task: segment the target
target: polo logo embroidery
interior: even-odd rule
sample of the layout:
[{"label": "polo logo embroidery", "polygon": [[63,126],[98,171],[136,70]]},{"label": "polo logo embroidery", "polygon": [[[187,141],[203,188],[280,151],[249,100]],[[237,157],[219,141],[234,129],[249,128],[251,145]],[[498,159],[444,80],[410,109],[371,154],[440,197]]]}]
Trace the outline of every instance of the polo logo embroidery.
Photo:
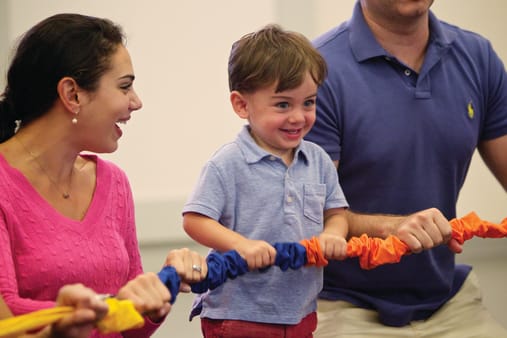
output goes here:
[{"label": "polo logo embroidery", "polygon": [[468,117],[471,119],[473,119],[475,114],[475,112],[471,101],[470,101],[467,106]]}]

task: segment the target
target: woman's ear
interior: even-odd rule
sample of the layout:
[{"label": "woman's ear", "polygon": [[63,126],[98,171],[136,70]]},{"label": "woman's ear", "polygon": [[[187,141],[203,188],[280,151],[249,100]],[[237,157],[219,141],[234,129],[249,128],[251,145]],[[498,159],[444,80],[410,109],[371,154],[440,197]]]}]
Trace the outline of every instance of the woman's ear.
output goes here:
[{"label": "woman's ear", "polygon": [[79,86],[73,78],[69,77],[64,77],[57,83],[57,89],[58,95],[64,107],[69,111],[75,114],[79,113],[80,104],[78,92],[79,92]]},{"label": "woman's ear", "polygon": [[244,95],[237,91],[232,91],[230,94],[230,98],[231,104],[234,110],[239,117],[243,119],[247,119],[249,115],[248,114],[247,105],[248,107],[248,101],[245,97]]}]

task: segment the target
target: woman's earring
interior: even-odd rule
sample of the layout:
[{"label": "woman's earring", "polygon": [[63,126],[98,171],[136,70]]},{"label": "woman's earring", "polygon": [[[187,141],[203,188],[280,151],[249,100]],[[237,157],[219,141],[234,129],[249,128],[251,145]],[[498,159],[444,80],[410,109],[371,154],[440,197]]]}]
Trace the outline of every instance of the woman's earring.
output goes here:
[{"label": "woman's earring", "polygon": [[71,120],[72,124],[76,125],[78,121],[77,118],[77,116],[79,112],[79,110],[76,110],[74,118]]}]

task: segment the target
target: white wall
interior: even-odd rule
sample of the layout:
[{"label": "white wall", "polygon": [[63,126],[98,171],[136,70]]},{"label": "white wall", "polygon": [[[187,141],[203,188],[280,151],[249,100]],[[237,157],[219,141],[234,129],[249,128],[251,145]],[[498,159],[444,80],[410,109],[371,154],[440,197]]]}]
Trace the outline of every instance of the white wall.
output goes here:
[{"label": "white wall", "polygon": [[[453,0],[436,0],[434,9],[441,19],[483,35],[491,41],[496,51],[507,65],[507,41],[504,36],[507,29],[507,0],[475,0],[471,1]],[[458,215],[463,215],[468,212],[474,210],[483,218],[497,222],[507,216],[507,195],[486,167],[476,151],[464,188],[460,195],[458,206]],[[507,252],[507,248],[504,247],[503,252]],[[507,148],[505,154],[507,155]]]},{"label": "white wall", "polygon": [[[93,0],[0,0],[0,60],[1,84],[3,88],[8,52],[13,46],[16,38],[39,20],[58,12],[76,12],[109,18],[123,26],[128,36],[128,46],[133,59],[136,76],[135,86],[144,103],[144,108],[135,114],[127,126],[118,151],[106,156],[120,165],[129,175],[135,195],[140,239],[144,241],[162,241],[187,239],[180,226],[180,210],[198,175],[203,164],[220,145],[234,138],[242,123],[229,107],[226,66],[231,44],[244,34],[256,29],[269,22],[277,22],[289,29],[298,30],[312,38],[349,17],[355,0],[258,0],[254,2],[241,0],[200,1],[196,0],[175,1]],[[507,60],[507,40],[502,36],[507,30],[507,2],[503,0],[437,0],[432,8],[440,18],[480,33],[490,39],[503,60]],[[506,215],[507,196],[480,160],[474,159],[470,174],[460,199],[459,215],[475,209],[481,217],[497,222]]]}]

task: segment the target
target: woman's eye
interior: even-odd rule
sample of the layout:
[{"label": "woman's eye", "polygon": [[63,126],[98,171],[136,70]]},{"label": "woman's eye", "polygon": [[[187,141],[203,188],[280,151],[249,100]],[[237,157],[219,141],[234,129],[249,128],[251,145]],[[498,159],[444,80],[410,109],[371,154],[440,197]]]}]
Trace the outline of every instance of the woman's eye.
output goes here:
[{"label": "woman's eye", "polygon": [[132,83],[128,83],[128,84],[121,85],[120,87],[121,89],[127,91],[131,89],[129,88],[131,88],[133,84]]}]

